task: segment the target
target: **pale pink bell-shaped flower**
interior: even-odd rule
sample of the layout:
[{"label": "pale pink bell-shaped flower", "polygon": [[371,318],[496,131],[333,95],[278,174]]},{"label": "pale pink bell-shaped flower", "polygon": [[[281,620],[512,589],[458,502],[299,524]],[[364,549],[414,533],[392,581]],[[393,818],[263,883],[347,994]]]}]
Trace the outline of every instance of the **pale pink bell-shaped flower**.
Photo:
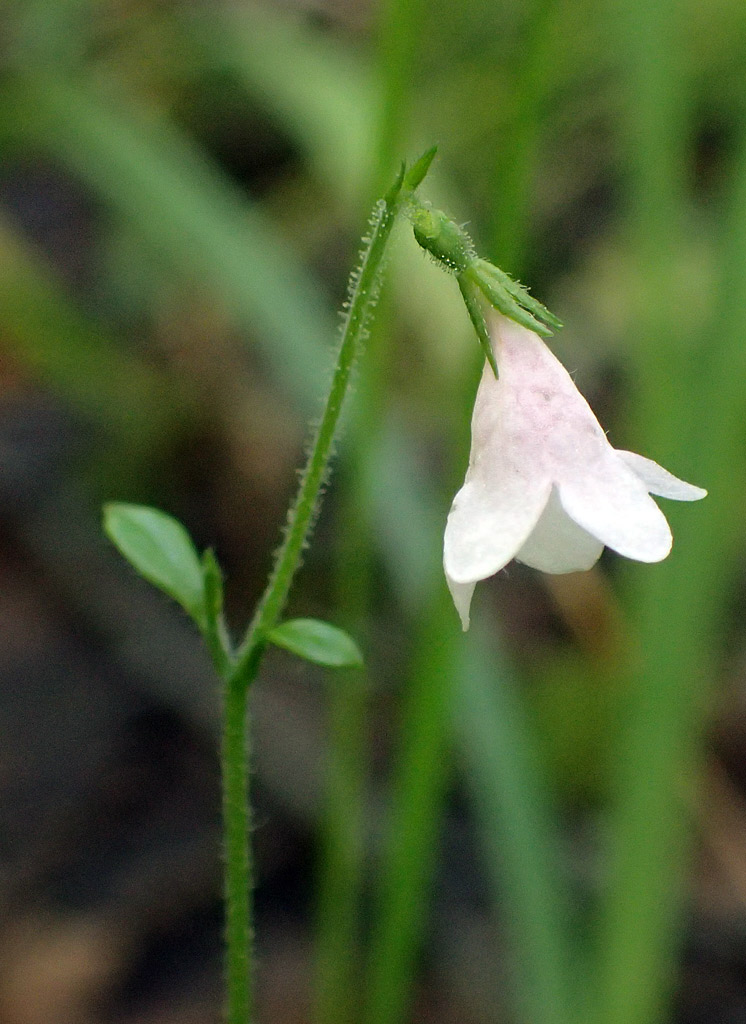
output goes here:
[{"label": "pale pink bell-shaped flower", "polygon": [[513,558],[547,573],[566,573],[590,569],[606,545],[625,557],[652,563],[666,558],[673,542],[667,520],[649,494],[688,502],[705,497],[707,491],[677,479],[654,462],[635,453],[615,450],[566,370],[536,334],[496,313],[489,321],[490,333],[500,376],[498,380],[486,363],[473,411],[471,455],[465,481],[454,500],[445,529],[444,564],[447,581],[464,628],[468,628],[471,599],[476,582],[494,575]]}]

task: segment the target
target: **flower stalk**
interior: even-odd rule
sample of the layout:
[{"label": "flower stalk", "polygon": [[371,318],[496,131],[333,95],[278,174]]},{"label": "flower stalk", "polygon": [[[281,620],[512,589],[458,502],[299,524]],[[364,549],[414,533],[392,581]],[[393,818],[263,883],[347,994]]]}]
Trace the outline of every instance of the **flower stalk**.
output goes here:
[{"label": "flower stalk", "polygon": [[553,330],[562,328],[561,321],[529,293],[527,289],[514,280],[506,273],[488,261],[477,256],[474,244],[467,231],[441,211],[436,210],[412,197],[409,204],[409,214],[416,240],[441,266],[455,274],[466,307],[486,359],[496,379],[499,373],[485,316],[485,308],[491,307],[518,324],[542,337],[552,336]]},{"label": "flower stalk", "polygon": [[222,750],[223,808],[226,843],[225,880],[226,918],[226,1024],[252,1024],[254,1017],[253,972],[252,870],[249,835],[250,805],[248,786],[248,691],[257,674],[272,628],[277,624],[311,530],[334,447],[335,436],[354,365],[366,334],[380,291],[385,254],[398,213],[424,177],[436,152],[433,148],[407,171],[403,167],[387,195],[376,204],[358,268],[351,276],[339,350],[322,417],[318,425],[272,573],[243,640],[236,653],[223,662],[219,653],[215,666],[223,666],[224,698],[224,728]]}]

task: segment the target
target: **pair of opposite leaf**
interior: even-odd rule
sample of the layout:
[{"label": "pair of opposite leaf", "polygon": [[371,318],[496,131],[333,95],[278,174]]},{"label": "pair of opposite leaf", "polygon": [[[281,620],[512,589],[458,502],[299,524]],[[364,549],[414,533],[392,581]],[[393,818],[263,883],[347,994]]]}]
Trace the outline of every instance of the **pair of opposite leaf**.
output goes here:
[{"label": "pair of opposite leaf", "polygon": [[[222,582],[218,565],[211,551],[206,551],[201,560],[187,531],[181,523],[157,509],[124,503],[110,503],[104,507],[104,530],[111,541],[142,576],[178,602],[194,621],[202,633],[211,651],[225,653],[226,667],[230,667],[230,649],[222,622]],[[336,668],[357,667],[362,664],[362,656],[357,646],[347,633],[325,622],[314,619],[294,619],[283,621],[270,630],[266,638],[268,642],[319,665]]]}]

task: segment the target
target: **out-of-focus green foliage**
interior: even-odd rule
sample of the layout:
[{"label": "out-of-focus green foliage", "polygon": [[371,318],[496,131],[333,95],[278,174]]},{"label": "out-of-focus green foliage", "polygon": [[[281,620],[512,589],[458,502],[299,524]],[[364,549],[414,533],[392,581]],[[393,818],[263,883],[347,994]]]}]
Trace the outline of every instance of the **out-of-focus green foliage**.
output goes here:
[{"label": "out-of-focus green foliage", "polygon": [[[716,691],[736,685],[726,669],[742,652],[738,582],[743,553],[743,420],[746,409],[746,9],[738,0],[596,3],[591,0],[484,0],[322,5],[11,0],[0,12],[0,374],[7,386],[42,390],[110,441],[69,470],[81,487],[107,486],[107,497],[143,499],[154,482],[176,492],[189,485],[162,481],[164,461],[179,466],[179,444],[209,424],[223,452],[223,497],[247,477],[265,494],[282,488],[276,469],[294,461],[302,421],[319,409],[344,283],[377,184],[426,145],[440,145],[427,196],[468,227],[480,250],[530,286],[567,324],[553,342],[586,393],[598,394],[615,445],[636,448],[711,491],[702,507],[670,510],[676,548],[663,566],[605,566],[544,596],[541,580],[517,568],[481,595],[485,619],[465,646],[439,576],[440,529],[467,456],[466,429],[479,358],[456,284],[422,255],[404,227],[388,268],[390,289],[360,380],[361,421],[344,475],[358,475],[359,536],[376,583],[362,604],[368,636],[397,636],[370,659],[372,688],[394,693],[401,708],[387,831],[371,886],[372,925],[366,942],[355,906],[345,921],[324,918],[349,958],[317,1024],[406,1021],[430,906],[437,841],[454,764],[464,776],[494,903],[513,941],[516,1019],[531,1024],[650,1024],[666,1021],[681,946],[691,848],[686,781],[703,769],[702,741]],[[562,835],[568,807],[595,824],[600,866],[579,880],[583,910],[574,913]],[[276,528],[256,508],[244,508],[242,563],[266,565]],[[360,829],[344,839],[352,853],[350,893],[360,895],[364,858]],[[57,193],[81,197],[64,234],[54,218]],[[322,521],[318,542],[332,547],[308,567],[327,570],[341,541]],[[309,573],[300,587],[315,602],[327,602],[332,584]],[[349,801],[360,800],[365,763],[347,775]],[[340,731],[370,729],[355,709]],[[479,1019],[501,1019],[499,1010],[482,1006]]]}]

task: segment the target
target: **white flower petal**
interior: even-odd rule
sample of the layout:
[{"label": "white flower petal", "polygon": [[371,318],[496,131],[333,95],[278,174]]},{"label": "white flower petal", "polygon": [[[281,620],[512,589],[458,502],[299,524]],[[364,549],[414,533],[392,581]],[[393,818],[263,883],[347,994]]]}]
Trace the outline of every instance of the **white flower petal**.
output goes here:
[{"label": "white flower petal", "polygon": [[444,542],[444,568],[449,580],[457,584],[472,583],[493,575],[506,565],[522,546],[535,526],[549,498],[551,483],[540,479],[522,476],[504,464],[496,470],[496,479],[488,484],[478,476],[469,477],[455,498],[447,521]]},{"label": "white flower petal", "polygon": [[487,364],[475,401],[470,459],[466,479],[453,504],[445,531],[444,566],[453,598],[466,630],[475,582],[496,573],[513,558],[546,572],[561,573],[586,570],[596,562],[605,544],[624,556],[646,562],[661,561],[670,551],[672,540],[667,521],[649,493],[682,500],[697,500],[707,492],[675,478],[653,462],[630,452],[617,453],[567,371],[537,335],[496,314],[490,315],[489,328],[500,376],[497,380]]},{"label": "white flower petal", "polygon": [[653,461],[633,452],[617,450],[617,454],[644,484],[649,492],[667,498],[683,501],[692,501],[704,498],[707,494],[706,490],[679,479]]},{"label": "white flower petal", "polygon": [[461,584],[454,581],[446,574],[446,580],[457,611],[461,620],[463,631],[468,631],[470,623],[470,607],[472,598],[476,583]]},{"label": "white flower petal", "polygon": [[[557,484],[565,474],[574,475],[576,467],[597,462],[613,451],[601,426],[565,368],[536,334],[499,317],[493,328],[495,335],[495,352],[501,378],[492,385],[490,394],[483,384],[480,388],[485,394],[498,409],[502,443],[510,446],[513,459],[523,465],[529,459],[532,466],[537,466]],[[480,418],[489,424],[488,414],[484,411]],[[481,438],[473,435],[472,450]],[[493,413],[493,420],[498,419],[498,413]]]},{"label": "white flower petal", "polygon": [[546,573],[558,574],[589,570],[596,562],[603,551],[603,543],[580,527],[565,511],[559,499],[556,488],[553,489],[548,502],[536,526],[526,542],[517,553],[516,558],[523,563]]},{"label": "white flower petal", "polygon": [[671,532],[664,515],[649,495],[645,486],[633,472],[610,449],[608,457],[602,460],[601,464],[591,467],[577,466],[575,477],[560,482],[559,489],[560,500],[567,514],[581,527],[604,544],[626,557],[645,562],[656,562],[665,558],[670,551],[672,543]]}]

